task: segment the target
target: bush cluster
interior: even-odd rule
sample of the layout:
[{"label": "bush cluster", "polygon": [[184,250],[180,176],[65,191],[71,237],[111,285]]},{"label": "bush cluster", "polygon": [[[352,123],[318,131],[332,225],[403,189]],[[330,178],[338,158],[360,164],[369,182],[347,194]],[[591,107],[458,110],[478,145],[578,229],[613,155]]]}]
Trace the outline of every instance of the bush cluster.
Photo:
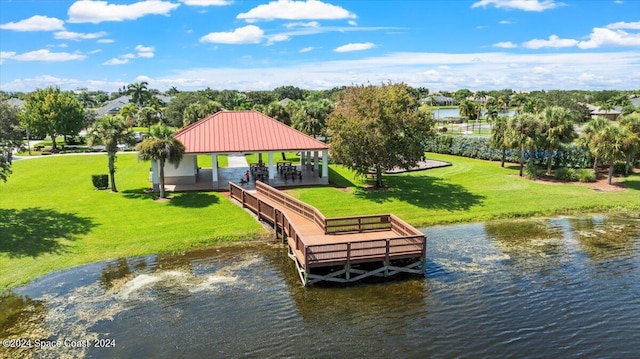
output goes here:
[{"label": "bush cluster", "polygon": [[[478,136],[466,136],[443,134],[437,134],[425,142],[425,151],[493,161],[499,161],[502,157],[502,150],[492,148],[489,144],[489,138]],[[593,159],[589,151],[574,144],[570,144],[562,146],[554,152],[553,156],[554,160],[553,166],[573,168],[585,168],[593,165]],[[533,153],[535,165],[545,165],[547,157],[546,151],[540,150]],[[519,162],[519,150],[507,149],[506,154],[506,161],[515,163]],[[525,151],[525,160],[528,161],[529,157],[529,151]]]},{"label": "bush cluster", "polygon": [[98,189],[104,189],[108,188],[108,175],[106,174],[95,174],[93,175],[92,176],[92,182],[94,187]]}]

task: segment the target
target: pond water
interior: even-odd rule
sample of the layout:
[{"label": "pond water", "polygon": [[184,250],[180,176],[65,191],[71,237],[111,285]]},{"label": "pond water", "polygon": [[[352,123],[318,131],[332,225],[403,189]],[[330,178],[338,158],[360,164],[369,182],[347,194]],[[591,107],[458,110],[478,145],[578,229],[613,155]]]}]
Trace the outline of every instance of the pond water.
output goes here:
[{"label": "pond water", "polygon": [[[640,219],[615,219],[598,216],[586,218],[562,218],[443,226],[424,229],[429,237],[426,276],[346,286],[302,287],[284,247],[279,244],[253,244],[174,255],[160,255],[98,263],[51,274],[0,298],[0,338],[26,338],[34,346],[37,339],[48,339],[50,343],[60,343],[61,348],[0,348],[0,357],[50,357],[135,358],[140,357],[173,358],[303,357],[314,358],[341,357],[387,357],[410,358],[435,357],[636,357],[640,351]],[[115,346],[104,348],[72,348],[87,342]]]}]

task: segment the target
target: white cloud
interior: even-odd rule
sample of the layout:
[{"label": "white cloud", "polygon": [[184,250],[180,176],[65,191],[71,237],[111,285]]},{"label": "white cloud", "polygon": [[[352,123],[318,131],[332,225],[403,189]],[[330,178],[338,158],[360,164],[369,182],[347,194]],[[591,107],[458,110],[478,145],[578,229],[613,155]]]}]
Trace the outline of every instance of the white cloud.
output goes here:
[{"label": "white cloud", "polygon": [[55,31],[64,30],[64,22],[61,20],[56,18],[38,15],[35,15],[27,19],[16,22],[9,22],[5,24],[0,25],[0,29],[6,30],[19,31]]},{"label": "white cloud", "polygon": [[341,7],[323,2],[319,0],[307,1],[279,0],[260,5],[252,9],[245,13],[241,13],[235,17],[238,19],[243,19],[248,22],[254,22],[262,20],[269,21],[277,19],[288,20],[309,20],[313,19],[324,20],[353,19],[358,16]]},{"label": "white cloud", "polygon": [[125,59],[133,59],[137,56],[135,54],[131,53],[126,53],[128,54],[121,55],[120,58]]},{"label": "white cloud", "polygon": [[284,27],[288,28],[288,29],[301,27],[303,28],[307,28],[311,27],[312,28],[316,28],[320,26],[319,22],[315,21],[311,21],[309,22],[295,22],[284,24]]},{"label": "white cloud", "polygon": [[96,42],[99,43],[113,43],[116,41],[112,39],[100,39]]},{"label": "white cloud", "polygon": [[58,46],[62,48],[66,48],[69,46],[65,43],[62,43],[58,45]]},{"label": "white cloud", "polygon": [[86,58],[86,55],[75,53],[74,54],[65,52],[52,52],[47,49],[42,49],[20,54],[13,52],[2,52],[1,58],[6,59],[10,59],[20,61],[33,61],[56,62],[79,60],[82,60]]},{"label": "white cloud", "polygon": [[95,54],[103,51],[101,49],[97,49],[89,52],[87,53],[89,54]]},{"label": "white cloud", "polygon": [[137,57],[144,58],[150,58],[154,57],[154,53],[152,52],[141,52],[137,54]]},{"label": "white cloud", "polygon": [[306,47],[299,50],[300,53],[304,53],[309,52],[315,49],[313,48],[315,47],[308,46],[310,47]]},{"label": "white cloud", "polygon": [[376,46],[374,45],[376,44],[369,42],[365,42],[367,43],[351,43],[340,46],[334,49],[335,50],[332,51],[341,53],[346,52],[361,51],[370,49]]},{"label": "white cloud", "polygon": [[532,11],[539,12],[555,8],[564,5],[563,3],[557,3],[553,0],[481,0],[476,2],[471,6],[472,8],[483,7],[483,8],[491,5],[497,8],[513,9],[527,11]]},{"label": "white cloud", "polygon": [[211,6],[225,6],[230,5],[234,2],[231,0],[181,0],[179,1],[185,4],[185,5],[192,6],[198,6],[202,7]]},{"label": "white cloud", "polygon": [[142,45],[137,45],[135,48],[136,51],[141,52],[152,52],[154,51],[154,47],[146,47]]},{"label": "white cloud", "polygon": [[200,42],[210,43],[233,44],[253,44],[260,43],[264,36],[263,30],[256,26],[252,25],[249,25],[244,27],[238,28],[231,32],[212,32],[200,38]]},{"label": "white cloud", "polygon": [[107,32],[86,33],[82,33],[66,31],[62,31],[54,33],[54,38],[56,39],[73,40],[77,41],[82,40],[95,39],[103,37],[107,35]]},{"label": "white cloud", "polygon": [[502,20],[498,22],[500,23],[499,24],[505,25],[514,24],[514,22],[507,20]]},{"label": "white cloud", "polygon": [[181,5],[165,1],[157,0],[142,1],[126,5],[110,4],[106,1],[90,1],[80,0],[72,4],[68,9],[69,23],[100,23],[106,21],[119,21],[132,20],[149,15],[167,15],[173,10]]},{"label": "white cloud", "polygon": [[562,39],[555,35],[551,35],[548,40],[540,39],[535,39],[522,43],[523,47],[531,49],[538,49],[548,47],[555,48],[572,47],[577,45],[578,41],[574,39]]},{"label": "white cloud", "polygon": [[[336,86],[392,81],[403,82],[415,87],[422,86],[434,90],[456,90],[462,88],[481,90],[511,88],[517,90],[562,89],[612,89],[629,90],[637,88],[640,72],[635,70],[640,60],[640,51],[594,52],[585,51],[566,53],[510,53],[506,52],[462,53],[455,54],[414,52],[393,53],[372,57],[364,57],[352,60],[299,62],[290,66],[262,66],[257,63],[247,68],[246,64],[228,67],[194,68],[168,72],[165,76],[150,77],[149,82],[162,91],[173,86],[186,90],[198,90],[206,87],[245,90],[270,90],[278,86],[289,85],[312,89],[329,89]],[[94,73],[95,78],[56,78],[52,76],[40,76],[3,81],[0,85],[6,91],[30,91],[52,85],[71,90],[81,86],[94,90],[114,90],[131,82],[131,78],[126,79],[100,80],[101,73]],[[551,70],[548,74],[536,74],[531,71],[536,66]],[[599,75],[592,79],[581,74],[595,74]],[[441,78],[435,80],[436,72],[427,72],[434,68]],[[474,62],[473,58],[482,58],[482,62]]]},{"label": "white cloud", "polygon": [[609,29],[601,28],[594,28],[591,33],[589,40],[580,42],[576,45],[582,49],[586,49],[597,48],[605,46],[623,46],[640,47],[640,33],[632,34],[619,30],[614,31]]},{"label": "white cloud", "polygon": [[507,41],[505,42],[499,42],[492,45],[493,47],[504,48],[517,48],[517,45],[511,42],[512,41]]},{"label": "white cloud", "polygon": [[356,21],[352,20],[350,20],[349,19],[348,24],[352,26],[356,26],[358,25]]},{"label": "white cloud", "polygon": [[103,65],[121,65],[129,63],[129,59],[113,58],[103,63]]},{"label": "white cloud", "polygon": [[534,68],[533,66],[532,72],[536,74],[545,75],[550,73],[551,71],[548,69],[544,67],[539,66],[535,66]]},{"label": "white cloud", "polygon": [[292,38],[288,35],[284,34],[276,34],[278,35],[273,35],[267,36],[267,41],[268,39],[267,45],[271,45],[277,42],[287,41],[291,39]]},{"label": "white cloud", "polygon": [[613,29],[614,30],[619,29],[640,30],[640,21],[634,22],[627,22],[621,21],[623,22],[618,22],[606,25],[605,27],[609,29]]}]

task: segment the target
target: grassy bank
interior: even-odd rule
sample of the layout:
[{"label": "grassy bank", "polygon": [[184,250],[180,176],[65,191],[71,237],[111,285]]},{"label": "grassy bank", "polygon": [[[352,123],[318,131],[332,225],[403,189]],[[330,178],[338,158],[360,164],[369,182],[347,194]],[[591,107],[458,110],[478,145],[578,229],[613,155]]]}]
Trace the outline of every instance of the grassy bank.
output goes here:
[{"label": "grassy bank", "polygon": [[93,190],[90,174],[107,173],[107,155],[69,155],[15,161],[12,174],[7,183],[0,182],[0,288],[18,285],[50,271],[86,263],[119,257],[188,250],[226,241],[253,238],[267,233],[250,215],[218,193],[179,193],[169,202],[159,203],[143,190],[148,188],[148,163],[138,162],[135,154],[118,154],[116,178],[119,192]]},{"label": "grassy bank", "polygon": [[[55,156],[15,161],[13,174],[7,183],[0,183],[0,289],[24,283],[50,271],[102,260],[155,253],[181,251],[228,242],[259,237],[268,234],[250,215],[219,193],[176,193],[171,201],[159,203],[146,193],[149,163],[137,162],[136,154],[119,154],[117,162],[117,183],[120,193],[92,189],[90,174],[106,173],[107,161],[105,154]],[[623,179],[626,190],[615,192],[598,192],[580,185],[558,185],[535,183],[517,176],[517,168],[502,168],[496,163],[443,155],[430,154],[428,158],[452,162],[454,166],[426,171],[384,176],[389,190],[375,191],[366,188],[366,182],[341,166],[330,166],[331,180],[344,188],[318,187],[290,190],[293,195],[317,207],[330,217],[362,214],[393,213],[416,226],[505,218],[622,210],[640,216],[640,174]]]},{"label": "grassy bank", "polygon": [[344,216],[358,214],[392,213],[417,226],[531,216],[544,216],[618,210],[640,212],[640,174],[623,179],[623,185],[627,187],[625,191],[601,192],[576,184],[553,184],[537,183],[517,176],[517,167],[503,168],[497,163],[445,155],[429,154],[427,158],[451,162],[453,166],[425,171],[386,176],[384,180],[390,189],[383,191],[376,191],[365,188],[365,180],[354,177],[354,173],[341,166],[331,166],[332,180],[347,188],[330,187],[297,189],[290,192],[296,197],[317,207],[327,216]]}]

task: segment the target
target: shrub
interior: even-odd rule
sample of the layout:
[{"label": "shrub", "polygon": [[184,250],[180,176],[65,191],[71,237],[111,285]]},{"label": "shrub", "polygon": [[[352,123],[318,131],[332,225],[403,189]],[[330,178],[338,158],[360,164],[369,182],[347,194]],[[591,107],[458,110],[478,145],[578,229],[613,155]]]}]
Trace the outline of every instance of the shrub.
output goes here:
[{"label": "shrub", "polygon": [[578,179],[578,181],[586,183],[587,182],[595,182],[596,180],[596,176],[593,170],[587,169],[578,169],[576,172]]},{"label": "shrub", "polygon": [[617,174],[621,174],[619,175],[625,174],[626,163],[618,161],[614,163],[614,173]]},{"label": "shrub", "polygon": [[545,170],[534,165],[527,164],[524,169],[524,175],[528,178],[534,180],[544,175],[545,174]]},{"label": "shrub", "polygon": [[574,169],[563,167],[562,167],[555,170],[555,178],[558,180],[562,181],[571,182],[578,181],[579,179],[578,173]]},{"label": "shrub", "polygon": [[96,174],[92,175],[92,182],[94,187],[98,189],[104,189],[108,188],[108,175],[106,174],[99,174],[95,175]]}]

